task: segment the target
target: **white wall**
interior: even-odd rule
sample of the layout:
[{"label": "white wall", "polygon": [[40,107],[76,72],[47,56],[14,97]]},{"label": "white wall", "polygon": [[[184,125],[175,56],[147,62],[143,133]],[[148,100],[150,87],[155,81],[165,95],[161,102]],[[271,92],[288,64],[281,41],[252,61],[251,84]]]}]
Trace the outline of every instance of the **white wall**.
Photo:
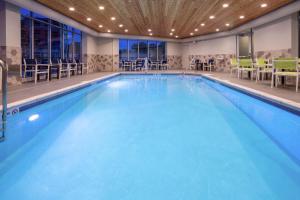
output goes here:
[{"label": "white wall", "polygon": [[254,29],[253,32],[254,32],[253,36],[254,50],[255,52],[260,51],[266,51],[275,50],[288,49],[292,48],[292,21],[291,17],[288,17],[264,26]]},{"label": "white wall", "polygon": [[167,55],[177,56],[181,56],[182,54],[182,47],[181,43],[168,42],[167,41],[166,46]]},{"label": "white wall", "polygon": [[82,50],[83,54],[89,54],[108,55],[115,55],[119,53],[119,41],[118,39],[106,38],[97,37],[87,34],[83,34],[83,38],[82,43],[83,43]]}]

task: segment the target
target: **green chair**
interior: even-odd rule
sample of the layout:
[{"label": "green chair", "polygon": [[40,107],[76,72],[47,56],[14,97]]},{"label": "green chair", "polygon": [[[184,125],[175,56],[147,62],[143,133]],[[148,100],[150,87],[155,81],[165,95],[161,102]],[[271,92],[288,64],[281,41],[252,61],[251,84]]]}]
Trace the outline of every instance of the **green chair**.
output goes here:
[{"label": "green chair", "polygon": [[238,71],[238,63],[236,58],[231,58],[230,61],[230,75],[232,75],[233,71],[239,72]]},{"label": "green chair", "polygon": [[296,92],[298,92],[298,87],[299,77],[300,75],[298,62],[299,62],[297,58],[276,58],[278,59],[273,59],[272,79],[271,88],[273,88],[274,84],[274,77],[275,79],[275,86],[277,87],[279,81],[279,77],[295,77],[296,79]]},{"label": "green chair", "polygon": [[251,73],[250,77],[251,75],[251,80],[253,79],[254,73],[256,70],[256,69],[253,64],[252,59],[239,59],[238,66],[238,78],[242,77],[244,71],[249,72]]},{"label": "green chair", "polygon": [[264,80],[264,75],[268,73],[272,74],[272,66],[273,65],[269,64],[268,59],[260,58],[256,58],[256,64],[255,62],[256,72],[256,82],[260,80],[260,74],[262,74],[262,80]]}]

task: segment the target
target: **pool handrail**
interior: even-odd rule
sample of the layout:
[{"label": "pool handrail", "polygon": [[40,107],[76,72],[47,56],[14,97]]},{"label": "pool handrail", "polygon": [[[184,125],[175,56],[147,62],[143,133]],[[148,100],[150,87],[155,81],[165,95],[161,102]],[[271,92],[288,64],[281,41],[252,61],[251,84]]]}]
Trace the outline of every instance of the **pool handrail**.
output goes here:
[{"label": "pool handrail", "polygon": [[4,61],[0,59],[0,66],[2,70],[2,123],[0,139],[0,143],[2,141],[4,141],[5,137],[6,126],[7,118],[7,73],[8,69],[7,65]]}]

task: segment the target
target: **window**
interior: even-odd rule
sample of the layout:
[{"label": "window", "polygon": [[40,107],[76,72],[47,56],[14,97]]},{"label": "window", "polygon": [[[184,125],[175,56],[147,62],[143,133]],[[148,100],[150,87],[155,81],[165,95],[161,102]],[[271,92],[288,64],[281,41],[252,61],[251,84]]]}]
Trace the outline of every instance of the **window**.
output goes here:
[{"label": "window", "polygon": [[152,60],[157,60],[157,42],[155,41],[149,41],[149,59]]},{"label": "window", "polygon": [[132,60],[136,60],[138,57],[138,40],[129,40],[129,59]]},{"label": "window", "polygon": [[139,58],[144,58],[148,56],[148,46],[147,41],[143,40],[140,40],[139,43]]},{"label": "window", "polygon": [[156,41],[148,40],[150,41],[144,40],[134,40],[120,39],[119,42],[119,54],[120,60],[125,60],[129,59],[131,60],[135,60],[138,58],[148,58],[151,60],[162,60],[166,59],[166,55],[165,42],[161,41]]},{"label": "window", "polygon": [[81,60],[82,36],[81,31],[70,26],[62,24],[54,20],[48,18],[39,14],[35,13],[25,9],[20,9],[21,17],[21,36],[22,58],[36,58],[40,62],[49,62],[49,59],[59,59],[63,58],[70,59],[76,59]]},{"label": "window", "polygon": [[74,55],[74,59],[79,60],[81,59],[81,40],[82,42],[81,34],[78,34],[74,33],[73,38]]},{"label": "window", "polygon": [[22,53],[22,57],[25,58],[31,58],[31,43],[32,45],[31,38],[31,20],[28,18],[22,16],[21,19],[21,38],[22,44],[21,42]]},{"label": "window", "polygon": [[35,58],[40,62],[48,62],[48,57],[49,59],[48,52],[48,24],[38,21],[34,21],[34,58]]},{"label": "window", "polygon": [[60,59],[62,56],[61,57],[62,51],[61,53],[62,47],[62,41],[61,43],[62,34],[61,29],[55,26],[52,26],[51,29],[51,59],[54,60]]},{"label": "window", "polygon": [[119,54],[120,60],[128,60],[128,40],[124,39],[120,39],[119,42]]},{"label": "window", "polygon": [[64,59],[72,59],[72,54],[73,50],[72,45],[73,35],[72,37],[72,32],[66,31],[64,31]]}]

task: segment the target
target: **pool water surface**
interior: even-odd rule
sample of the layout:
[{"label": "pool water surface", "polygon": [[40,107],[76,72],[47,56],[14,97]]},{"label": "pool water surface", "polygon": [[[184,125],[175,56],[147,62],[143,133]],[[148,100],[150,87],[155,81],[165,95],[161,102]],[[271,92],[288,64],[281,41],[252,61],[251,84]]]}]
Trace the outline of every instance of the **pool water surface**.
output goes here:
[{"label": "pool water surface", "polygon": [[139,200],[194,199],[281,200],[300,199],[300,117],[289,112],[199,76],[169,75],[121,75],[31,108],[8,118],[7,139],[0,144],[0,200],[37,200],[69,200],[79,199],[92,200],[96,199],[109,200]]}]

